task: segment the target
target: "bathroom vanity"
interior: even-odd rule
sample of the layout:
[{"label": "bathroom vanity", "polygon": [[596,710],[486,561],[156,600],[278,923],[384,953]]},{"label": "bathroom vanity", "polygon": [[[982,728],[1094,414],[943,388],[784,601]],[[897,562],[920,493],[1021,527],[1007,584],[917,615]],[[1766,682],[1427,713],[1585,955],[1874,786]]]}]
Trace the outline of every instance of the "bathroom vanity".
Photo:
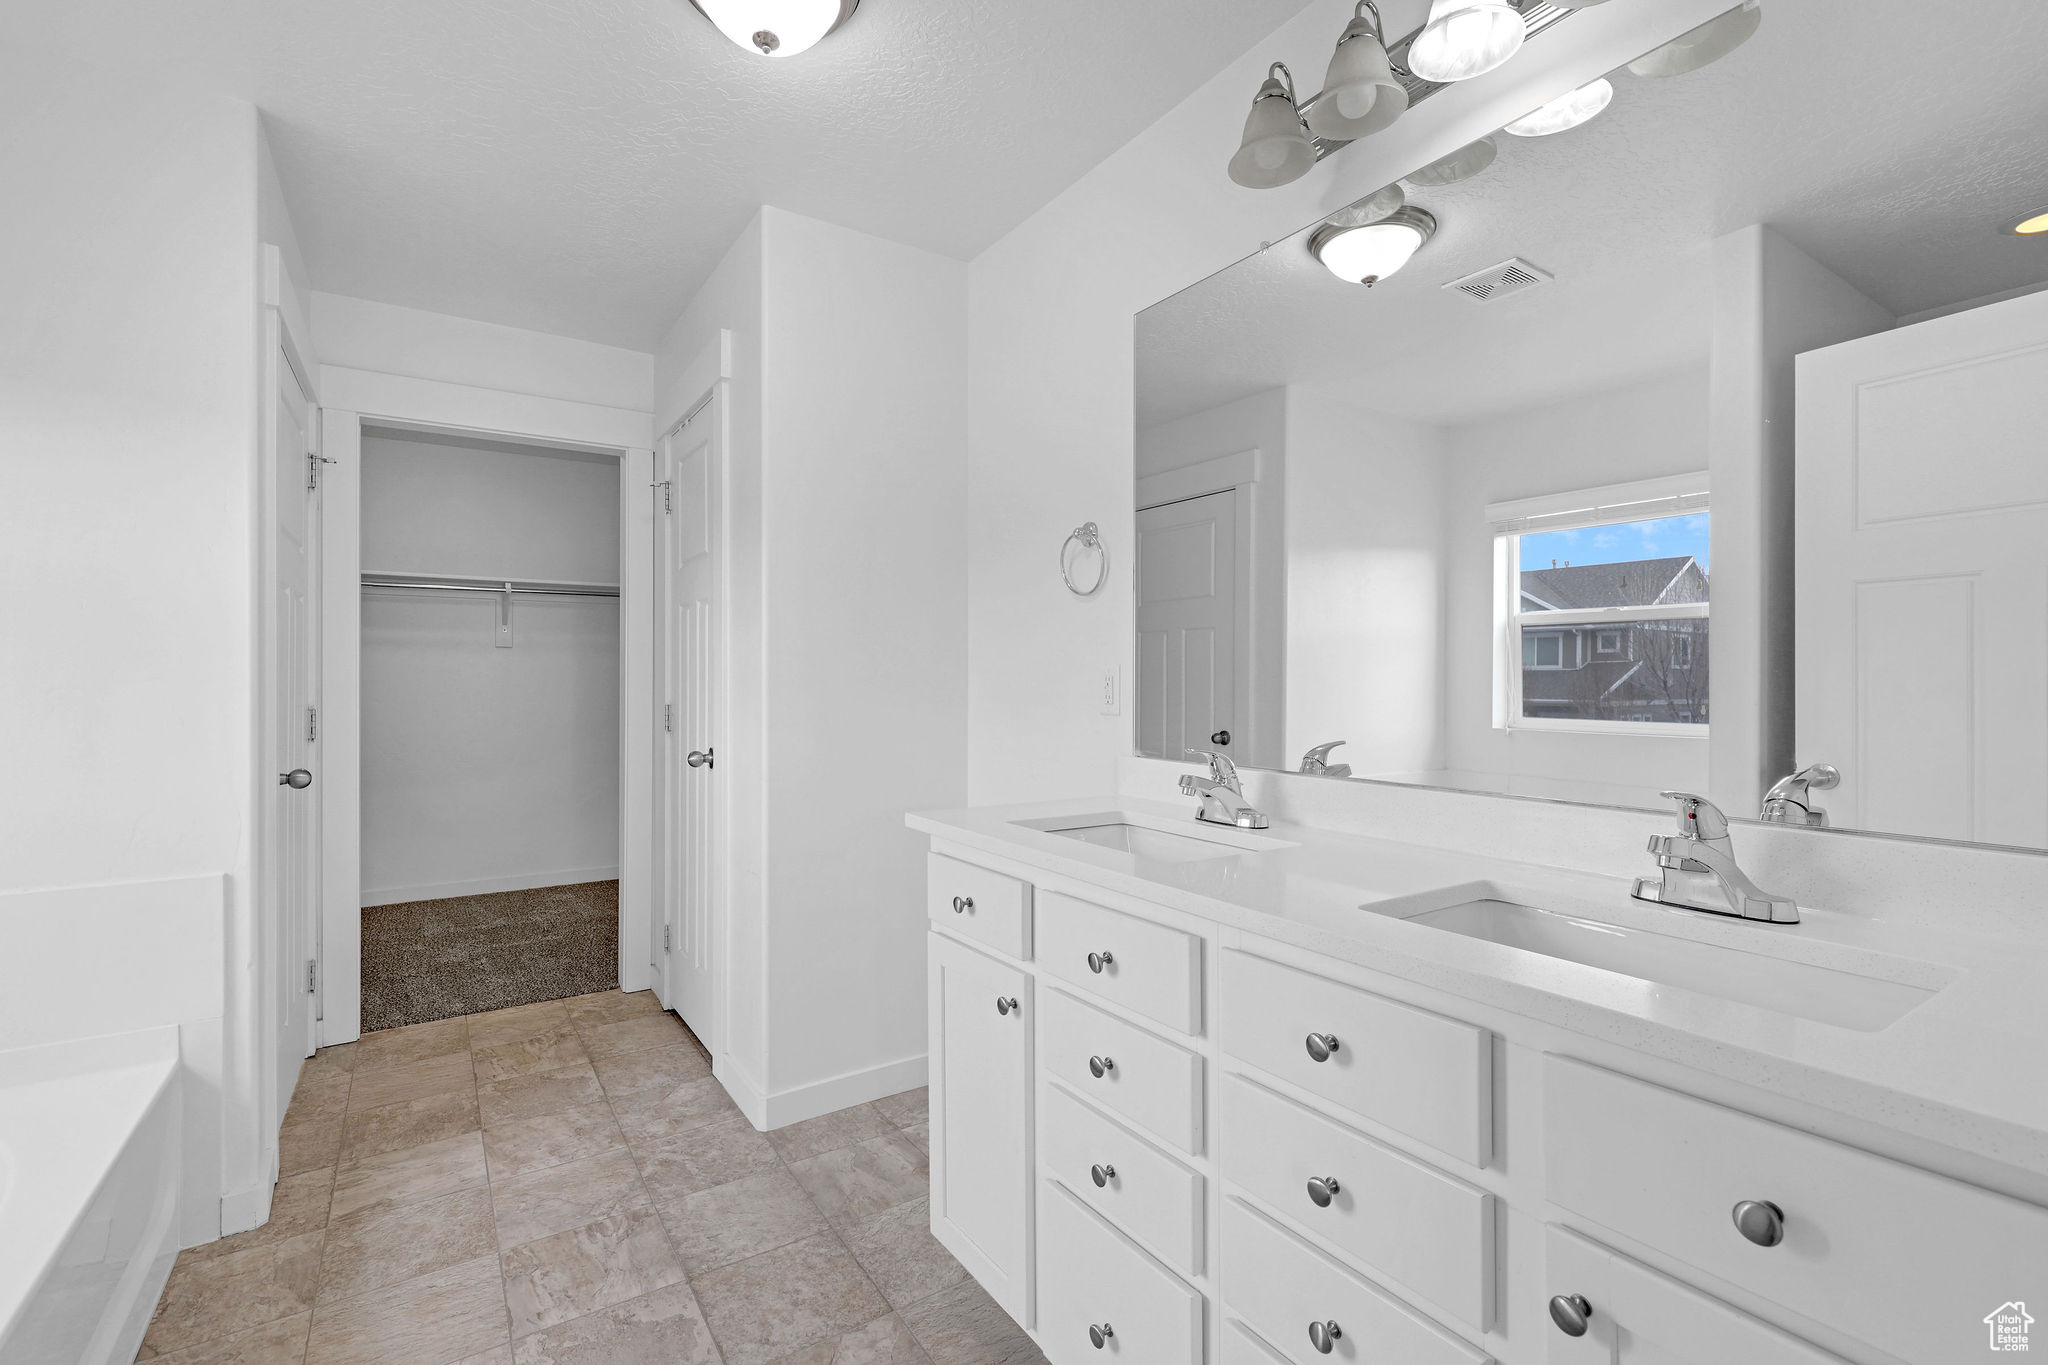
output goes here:
[{"label": "bathroom vanity", "polygon": [[1633,902],[1627,879],[1273,822],[1255,833],[1196,822],[1191,805],[1125,799],[912,815],[929,838],[932,1231],[1060,1365],[1119,1359],[1144,1365],[1657,1361],[1948,1365],[1986,1350],[1987,1313],[2048,1294],[2048,1098],[2040,1085],[2045,1023],[2033,998],[2048,946],[1974,934],[1966,916],[1936,943],[1915,928],[1808,906],[1800,925],[1762,925]]}]

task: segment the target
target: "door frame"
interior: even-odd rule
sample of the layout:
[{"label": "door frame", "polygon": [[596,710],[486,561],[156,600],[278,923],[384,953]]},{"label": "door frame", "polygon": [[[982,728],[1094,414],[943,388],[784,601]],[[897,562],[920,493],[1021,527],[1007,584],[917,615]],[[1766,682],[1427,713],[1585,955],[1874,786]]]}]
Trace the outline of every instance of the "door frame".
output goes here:
[{"label": "door frame", "polygon": [[328,774],[327,800],[322,804],[321,1007],[317,1036],[322,1047],[356,1040],[361,1034],[361,441],[365,426],[607,455],[620,459],[620,918],[618,974],[622,991],[646,990],[652,983],[653,801],[653,747],[658,741],[657,707],[653,703],[653,459],[650,414],[328,365],[323,370],[322,448],[331,460],[321,510],[323,540],[321,750]]}]

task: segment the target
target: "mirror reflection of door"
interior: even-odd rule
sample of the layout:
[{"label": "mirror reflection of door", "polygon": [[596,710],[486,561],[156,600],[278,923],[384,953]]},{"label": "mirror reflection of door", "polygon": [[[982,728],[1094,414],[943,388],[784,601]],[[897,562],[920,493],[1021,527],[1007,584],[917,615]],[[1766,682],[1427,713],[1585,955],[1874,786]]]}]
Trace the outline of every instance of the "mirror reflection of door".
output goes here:
[{"label": "mirror reflection of door", "polygon": [[1211,738],[1235,727],[1236,627],[1236,490],[1228,490],[1141,510],[1137,514],[1137,653],[1136,703],[1139,751],[1148,756],[1177,759],[1190,750],[1235,753],[1233,745]]}]

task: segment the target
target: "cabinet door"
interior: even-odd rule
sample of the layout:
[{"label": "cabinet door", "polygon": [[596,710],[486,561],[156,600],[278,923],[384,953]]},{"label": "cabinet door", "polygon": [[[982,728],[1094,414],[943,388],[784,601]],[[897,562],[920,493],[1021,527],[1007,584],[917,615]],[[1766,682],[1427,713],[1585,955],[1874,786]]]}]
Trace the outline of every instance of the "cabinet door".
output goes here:
[{"label": "cabinet door", "polygon": [[1563,1229],[1553,1226],[1546,1229],[1546,1294],[1577,1299],[1585,1311],[1583,1335],[1573,1336],[1560,1329],[1545,1304],[1543,1329],[1549,1336],[1549,1365],[1839,1365],[1847,1365],[1839,1358],[1783,1333],[1723,1303]]},{"label": "cabinet door", "polygon": [[937,934],[929,935],[929,990],[931,1137],[931,1213],[933,1233],[1016,1320],[1030,1326],[1032,1103],[1030,1080],[1033,998],[1025,972]]}]

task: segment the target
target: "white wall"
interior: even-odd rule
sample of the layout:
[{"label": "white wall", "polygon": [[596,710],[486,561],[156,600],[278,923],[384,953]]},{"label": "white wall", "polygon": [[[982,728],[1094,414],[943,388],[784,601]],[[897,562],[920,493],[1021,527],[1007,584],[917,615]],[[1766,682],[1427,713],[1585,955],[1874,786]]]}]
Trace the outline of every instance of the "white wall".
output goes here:
[{"label": "white wall", "polygon": [[[494,644],[500,598],[488,595],[399,591],[362,595],[362,900],[365,905],[613,878],[619,872],[619,602],[610,598],[515,597],[512,648]],[[362,440],[362,562],[366,571],[616,583],[619,563],[619,460],[615,457],[372,430]]]}]

